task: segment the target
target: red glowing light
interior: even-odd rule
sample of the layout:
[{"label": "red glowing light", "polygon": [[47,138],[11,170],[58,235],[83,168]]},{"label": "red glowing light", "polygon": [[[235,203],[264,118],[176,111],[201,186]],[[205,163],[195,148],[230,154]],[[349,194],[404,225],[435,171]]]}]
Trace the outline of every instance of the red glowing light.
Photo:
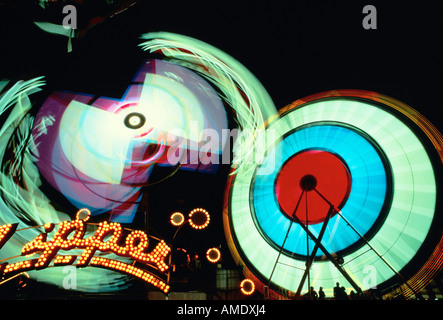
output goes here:
[{"label": "red glowing light", "polygon": [[339,157],[329,152],[318,150],[308,150],[295,155],[284,164],[276,180],[276,191],[278,202],[282,210],[287,216],[291,217],[304,190],[309,199],[308,204],[308,221],[306,221],[306,202],[304,198],[300,202],[296,215],[304,224],[314,224],[322,222],[325,219],[329,209],[329,205],[319,197],[321,196],[313,190],[317,190],[333,204],[338,208],[342,206],[348,197],[351,187],[351,178],[347,168]]}]

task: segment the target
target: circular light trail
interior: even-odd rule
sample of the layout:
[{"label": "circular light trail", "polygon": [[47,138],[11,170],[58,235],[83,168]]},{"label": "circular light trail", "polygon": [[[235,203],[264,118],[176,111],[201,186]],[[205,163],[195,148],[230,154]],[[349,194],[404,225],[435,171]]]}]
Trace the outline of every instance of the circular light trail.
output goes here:
[{"label": "circular light trail", "polygon": [[255,291],[255,285],[253,281],[249,279],[244,279],[240,284],[240,288],[241,292],[245,295],[252,295]]},{"label": "circular light trail", "polygon": [[221,253],[219,249],[214,247],[207,250],[206,255],[207,260],[212,263],[216,263],[220,261],[221,259]]},{"label": "circular light trail", "polygon": [[185,222],[185,218],[183,214],[180,212],[175,212],[171,215],[170,220],[171,224],[175,226],[181,226]]},{"label": "circular light trail", "polygon": [[76,214],[76,218],[79,220],[88,221],[91,215],[91,214],[90,210],[86,208],[81,208],[83,209],[79,209]]},{"label": "circular light trail", "polygon": [[[396,100],[376,93],[358,90],[336,90],[300,99],[280,111],[280,115],[269,122],[266,128],[267,150],[263,163],[251,164],[247,170],[238,170],[229,178],[224,224],[229,246],[235,261],[242,266],[246,277],[253,279],[259,290],[264,292],[268,286],[273,297],[280,297],[290,291],[300,293],[309,289],[305,274],[311,274],[310,281],[316,285],[332,289],[337,282],[349,288],[369,289],[367,279],[368,265],[375,273],[372,285],[391,293],[393,283],[405,287],[400,279],[409,279],[405,290],[420,290],[443,266],[443,244],[438,226],[441,221],[436,215],[439,196],[437,180],[442,161],[442,136],[424,117],[408,106]],[[434,271],[428,273],[430,264]]]},{"label": "circular light trail", "polygon": [[142,114],[138,112],[132,112],[125,116],[124,122],[125,126],[131,129],[137,129],[141,128],[145,124],[146,120],[145,116]]},{"label": "circular light trail", "polygon": [[192,228],[200,230],[205,228],[209,225],[210,219],[210,217],[209,212],[202,208],[197,208],[192,210],[189,214],[189,224],[190,224]]}]

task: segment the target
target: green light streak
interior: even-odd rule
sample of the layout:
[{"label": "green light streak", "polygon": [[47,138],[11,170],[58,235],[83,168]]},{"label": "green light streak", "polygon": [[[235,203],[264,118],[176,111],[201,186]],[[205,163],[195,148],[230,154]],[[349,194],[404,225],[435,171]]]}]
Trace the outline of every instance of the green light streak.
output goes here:
[{"label": "green light streak", "polygon": [[142,39],[147,41],[140,44],[143,50],[152,52],[159,51],[172,62],[181,66],[191,69],[208,80],[219,89],[225,102],[235,111],[235,116],[240,130],[252,133],[243,139],[237,139],[236,143],[242,145],[236,145],[234,149],[241,152],[235,154],[234,162],[239,164],[236,170],[242,168],[250,169],[245,164],[259,152],[265,152],[259,148],[256,148],[257,132],[264,129],[266,120],[276,115],[276,109],[270,96],[257,78],[239,62],[224,52],[206,43],[193,38],[177,34],[162,32],[143,34]]}]

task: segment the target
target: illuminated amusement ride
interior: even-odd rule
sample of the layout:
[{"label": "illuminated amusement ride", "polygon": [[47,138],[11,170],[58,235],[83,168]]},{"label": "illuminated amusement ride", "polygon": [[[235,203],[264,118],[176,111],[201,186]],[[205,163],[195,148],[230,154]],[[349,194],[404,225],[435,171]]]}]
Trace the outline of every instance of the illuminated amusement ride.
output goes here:
[{"label": "illuminated amusement ride", "polygon": [[[427,119],[402,102],[378,93],[361,90],[337,90],[319,93],[296,101],[278,111],[262,84],[239,62],[220,50],[199,40],[171,33],[150,33],[142,36],[141,47],[148,55],[122,97],[113,98],[69,91],[51,91],[40,106],[32,102],[33,94],[44,89],[44,79],[40,78],[14,83],[2,82],[0,101],[2,124],[0,131],[0,263],[1,285],[20,275],[61,287],[66,276],[58,266],[76,266],[78,290],[100,293],[120,291],[134,277],[167,295],[175,289],[170,283],[175,261],[171,258],[177,234],[188,224],[196,233],[213,223],[213,214],[202,208],[194,208],[188,214],[171,211],[166,219],[176,232],[170,240],[130,227],[137,214],[147,215],[145,194],[180,170],[212,175],[227,157],[232,166],[227,181],[219,228],[224,233],[229,250],[209,245],[205,253],[207,261],[217,265],[223,256],[230,254],[242,276],[237,289],[247,296],[255,294],[267,299],[297,299],[310,294],[309,287],[323,288],[330,297],[337,284],[364,296],[374,289],[384,298],[415,297],[442,269],[443,251],[441,204],[442,136]],[[159,179],[150,177],[157,167],[169,168],[170,174]],[[57,205],[57,197],[62,197],[69,205]],[[231,144],[234,131],[237,139]]]}]

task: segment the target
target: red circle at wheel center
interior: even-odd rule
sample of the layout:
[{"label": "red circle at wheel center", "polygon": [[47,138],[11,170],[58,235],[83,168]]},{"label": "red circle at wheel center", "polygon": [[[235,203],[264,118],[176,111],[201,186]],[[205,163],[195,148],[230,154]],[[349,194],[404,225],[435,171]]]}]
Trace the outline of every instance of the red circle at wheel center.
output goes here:
[{"label": "red circle at wheel center", "polygon": [[325,220],[329,209],[329,205],[319,194],[319,193],[337,208],[341,208],[347,200],[351,187],[351,179],[349,171],[341,158],[334,154],[323,150],[308,150],[298,153],[284,163],[277,177],[275,187],[277,199],[283,213],[289,217],[293,215],[303,191],[305,192],[300,202],[295,214],[304,224],[316,224]]}]

